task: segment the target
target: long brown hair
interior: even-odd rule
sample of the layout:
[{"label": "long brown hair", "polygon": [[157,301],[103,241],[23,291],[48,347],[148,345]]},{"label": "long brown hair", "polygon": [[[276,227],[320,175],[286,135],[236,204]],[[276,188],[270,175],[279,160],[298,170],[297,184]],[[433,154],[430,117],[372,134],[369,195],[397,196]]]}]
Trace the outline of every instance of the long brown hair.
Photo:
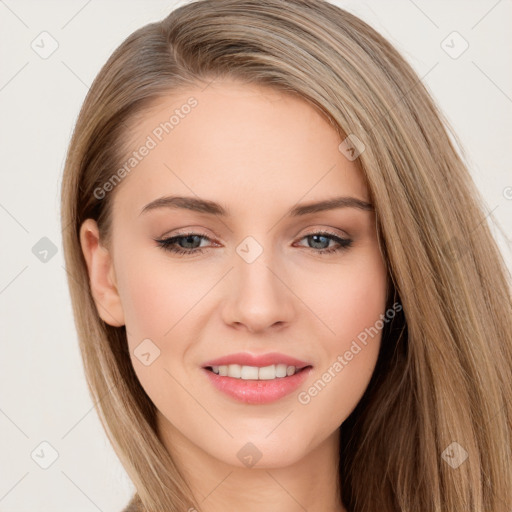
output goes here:
[{"label": "long brown hair", "polygon": [[108,325],[99,317],[90,289],[87,269],[80,245],[79,228],[87,217],[97,220],[104,245],[109,242],[111,209],[116,189],[99,199],[93,191],[107,182],[125,159],[128,137],[126,125],[155,100],[176,90],[226,77],[275,88],[303,98],[326,117],[343,140],[351,134],[365,145],[357,160],[366,181],[377,216],[379,237],[393,287],[392,301],[399,300],[404,309],[384,331],[378,362],[370,383],[358,406],[341,426],[340,479],[343,502],[349,511],[508,512],[512,509],[512,317],[511,278],[487,224],[486,206],[473,184],[456,137],[412,68],[382,36],[361,20],[342,9],[320,0],[200,0],[177,8],[161,21],[136,30],[118,47],[98,74],[83,104],[68,151],[62,185],[63,246],[74,313],[88,385],[104,428],[137,491],[133,504],[148,512],[200,509],[180,471],[158,437],[155,426],[155,407],[140,385],[130,361],[125,328]]}]

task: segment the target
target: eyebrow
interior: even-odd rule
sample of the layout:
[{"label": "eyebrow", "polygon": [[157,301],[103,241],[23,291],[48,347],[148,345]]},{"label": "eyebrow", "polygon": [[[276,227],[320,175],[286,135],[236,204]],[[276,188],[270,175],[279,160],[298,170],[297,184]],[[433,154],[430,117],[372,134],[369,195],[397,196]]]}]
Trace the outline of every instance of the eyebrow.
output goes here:
[{"label": "eyebrow", "polygon": [[[161,208],[182,209],[191,210],[196,212],[227,217],[230,215],[229,211],[220,204],[213,201],[193,197],[175,196],[164,196],[148,203],[144,206],[138,216],[149,211]],[[295,206],[288,211],[288,216],[293,217],[301,216],[339,208],[354,208],[367,211],[373,211],[373,206],[369,203],[357,198],[349,196],[343,196],[324,200],[317,202],[311,202]]]}]

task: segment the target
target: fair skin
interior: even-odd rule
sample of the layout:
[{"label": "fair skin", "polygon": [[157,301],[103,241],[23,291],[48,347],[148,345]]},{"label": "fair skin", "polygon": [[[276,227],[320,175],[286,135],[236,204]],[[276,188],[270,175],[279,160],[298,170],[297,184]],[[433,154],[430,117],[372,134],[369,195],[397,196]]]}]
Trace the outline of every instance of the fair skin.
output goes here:
[{"label": "fair skin", "polygon": [[[115,190],[112,245],[107,248],[100,243],[96,224],[91,218],[82,223],[80,237],[91,280],[91,289],[101,318],[110,325],[125,325],[133,367],[144,389],[156,406],[159,436],[187,478],[204,512],[239,510],[251,512],[344,512],[338,489],[338,429],[359,402],[373,374],[380,345],[379,333],[306,404],[299,401],[299,394],[311,388],[365,328],[372,327],[385,311],[386,269],[377,239],[374,211],[346,206],[293,217],[287,211],[296,206],[346,195],[369,203],[369,196],[359,168],[338,150],[341,139],[324,117],[305,101],[264,87],[221,81],[207,87],[175,92],[152,106],[131,128],[133,151],[140,147],[155,128],[193,95],[199,104],[155,146]],[[311,363],[312,371],[298,390],[270,404],[244,404],[217,390],[204,375],[203,362],[237,352],[262,353],[279,352]],[[146,204],[167,194],[212,200],[227,208],[229,215],[223,216],[176,208],[156,208],[140,213]],[[178,231],[192,232],[207,238],[183,238],[174,246],[185,250],[204,249],[193,255],[176,255],[159,246],[155,240],[175,236]],[[161,353],[150,365],[143,364],[133,352],[148,337]],[[263,252],[249,264],[236,249],[248,235],[257,241]],[[250,468],[236,454],[250,441],[262,457]],[[325,255],[318,251],[341,246],[334,238],[308,236],[324,231],[352,241],[351,246]]]}]

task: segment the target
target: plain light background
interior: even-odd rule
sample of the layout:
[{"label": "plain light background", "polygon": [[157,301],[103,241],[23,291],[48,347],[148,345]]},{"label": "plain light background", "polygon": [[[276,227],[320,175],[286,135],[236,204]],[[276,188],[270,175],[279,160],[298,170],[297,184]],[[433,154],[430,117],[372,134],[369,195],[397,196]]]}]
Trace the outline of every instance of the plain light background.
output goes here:
[{"label": "plain light background", "polygon": [[[126,504],[134,489],[103,432],[87,389],[77,342],[62,253],[59,204],[60,186],[65,154],[79,109],[92,81],[115,48],[135,29],[166,16],[174,7],[187,3],[163,0],[118,2],[101,0],[33,1],[0,0],[0,142],[1,156],[0,221],[2,240],[0,275],[1,350],[0,363],[0,512],[117,512]],[[511,170],[512,96],[512,68],[510,61],[512,4],[510,0],[450,1],[390,0],[332,2],[363,18],[392,43],[413,66],[457,132],[470,159],[472,175],[489,209],[509,238],[512,231],[512,174]],[[57,251],[44,262],[37,257],[38,242],[46,236]],[[508,265],[512,268],[512,253],[504,238],[494,230]],[[43,52],[42,37],[46,51],[58,43],[56,51],[45,59],[33,47]],[[58,458],[46,469],[40,466],[52,462],[52,454]]]}]

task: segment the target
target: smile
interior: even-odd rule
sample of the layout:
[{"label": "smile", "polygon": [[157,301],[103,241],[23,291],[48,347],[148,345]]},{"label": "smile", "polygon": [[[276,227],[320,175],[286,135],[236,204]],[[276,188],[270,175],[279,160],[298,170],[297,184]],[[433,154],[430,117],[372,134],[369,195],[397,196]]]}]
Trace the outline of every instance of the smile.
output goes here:
[{"label": "smile", "polygon": [[312,370],[312,365],[299,369],[293,366],[282,365],[278,364],[264,367],[259,367],[235,365],[201,368],[214,388],[230,398],[243,403],[257,405],[272,403],[289,395],[298,389],[304,382]]},{"label": "smile", "polygon": [[234,364],[209,367],[213,373],[222,376],[226,376],[246,380],[272,380],[278,378],[282,378],[294,375],[298,371],[297,367],[289,365],[282,363],[284,364],[275,364],[263,367]]}]

